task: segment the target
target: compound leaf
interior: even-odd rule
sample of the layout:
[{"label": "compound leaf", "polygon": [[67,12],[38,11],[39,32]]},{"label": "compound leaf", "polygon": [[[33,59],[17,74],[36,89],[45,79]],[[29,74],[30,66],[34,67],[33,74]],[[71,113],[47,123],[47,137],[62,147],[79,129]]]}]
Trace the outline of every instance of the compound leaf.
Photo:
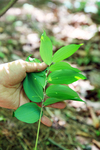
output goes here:
[{"label": "compound leaf", "polygon": [[47,96],[54,98],[55,98],[63,100],[69,100],[82,101],[84,102],[85,101],[81,100],[77,93],[67,86],[63,85],[52,85],[48,87],[46,91]]},{"label": "compound leaf", "polygon": [[57,70],[49,74],[48,78],[47,79],[49,83],[56,84],[70,84],[80,79],[85,79],[87,78],[83,75],[73,70],[67,69],[63,69],[61,70]]},{"label": "compound leaf", "polygon": [[41,110],[39,106],[36,105],[38,104],[32,103],[27,103],[21,106],[14,112],[14,116],[19,120],[27,123],[34,123],[38,121],[40,117],[40,112]]},{"label": "compound leaf", "polygon": [[84,44],[75,45],[77,44],[71,44],[66,46],[65,46],[61,48],[54,54],[53,58],[53,62],[58,62],[65,59],[69,57],[78,50],[78,48],[82,45]]},{"label": "compound leaf", "polygon": [[48,65],[50,65],[52,61],[52,55],[53,51],[52,53],[53,49],[51,41],[48,36],[47,37],[45,30],[41,37],[40,51],[41,58],[42,58],[44,62]]}]

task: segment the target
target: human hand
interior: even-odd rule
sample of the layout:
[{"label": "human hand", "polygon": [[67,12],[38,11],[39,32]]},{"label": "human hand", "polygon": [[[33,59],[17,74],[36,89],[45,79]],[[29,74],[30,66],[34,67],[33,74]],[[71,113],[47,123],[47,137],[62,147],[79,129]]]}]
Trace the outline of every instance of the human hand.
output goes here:
[{"label": "human hand", "polygon": [[[0,106],[6,108],[12,109],[16,109],[20,106],[26,103],[30,102],[30,101],[26,95],[23,88],[23,81],[26,76],[26,73],[33,72],[38,72],[38,70],[42,71],[47,68],[47,66],[44,62],[42,63],[36,63],[28,62],[21,60],[17,60],[12,62],[3,64],[0,65]],[[42,123],[48,126],[51,126],[52,124],[52,123],[49,118],[48,118],[45,116],[43,116],[41,120]],[[58,102],[60,103],[56,103],[49,106],[52,107],[61,109],[65,107],[66,106],[64,102]]]}]

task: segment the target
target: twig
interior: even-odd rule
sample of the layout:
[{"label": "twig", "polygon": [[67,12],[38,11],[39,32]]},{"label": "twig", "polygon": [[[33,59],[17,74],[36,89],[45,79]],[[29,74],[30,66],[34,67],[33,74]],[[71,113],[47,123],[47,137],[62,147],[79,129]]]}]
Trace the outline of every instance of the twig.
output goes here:
[{"label": "twig", "polygon": [[10,1],[4,8],[0,10],[0,17],[6,13],[8,9],[12,7],[18,0],[10,0]]}]

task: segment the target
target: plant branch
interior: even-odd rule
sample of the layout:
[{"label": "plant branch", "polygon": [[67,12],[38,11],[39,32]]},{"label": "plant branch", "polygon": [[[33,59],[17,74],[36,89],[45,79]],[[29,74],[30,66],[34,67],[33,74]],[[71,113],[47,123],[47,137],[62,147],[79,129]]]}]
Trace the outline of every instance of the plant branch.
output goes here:
[{"label": "plant branch", "polygon": [[43,104],[45,96],[45,89],[46,91],[45,87],[46,89],[47,77],[49,72],[49,68],[48,67],[47,71],[45,83],[44,92],[44,97],[42,101],[42,105],[40,115],[39,123],[38,124],[37,135],[36,139],[35,148],[32,150],[37,150],[37,147],[39,135],[40,126],[42,113],[43,111]]},{"label": "plant branch", "polygon": [[10,0],[10,1],[4,8],[0,10],[0,17],[6,13],[8,9],[12,7],[18,0]]},{"label": "plant branch", "polygon": [[41,112],[40,113],[40,117],[38,125],[37,134],[35,146],[35,149],[32,150],[37,150],[37,147],[39,135],[40,125],[41,119],[43,108],[43,101],[42,103]]}]

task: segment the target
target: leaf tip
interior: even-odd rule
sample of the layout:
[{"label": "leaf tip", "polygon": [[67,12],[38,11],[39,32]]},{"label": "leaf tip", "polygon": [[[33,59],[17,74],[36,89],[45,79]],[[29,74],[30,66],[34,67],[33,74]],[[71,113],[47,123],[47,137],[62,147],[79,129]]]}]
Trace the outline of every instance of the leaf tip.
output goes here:
[{"label": "leaf tip", "polygon": [[85,101],[81,99],[78,101],[83,102],[86,104],[86,101]]},{"label": "leaf tip", "polygon": [[46,31],[44,29],[44,33],[43,31],[41,38],[44,38],[42,37],[46,36]]},{"label": "leaf tip", "polygon": [[30,60],[31,55],[32,57],[32,54],[28,56],[25,61],[29,62]]},{"label": "leaf tip", "polygon": [[44,31],[41,36],[41,41],[45,40],[44,39],[44,36],[46,36],[46,32]]},{"label": "leaf tip", "polygon": [[86,101],[82,101],[86,104],[87,105]]}]

